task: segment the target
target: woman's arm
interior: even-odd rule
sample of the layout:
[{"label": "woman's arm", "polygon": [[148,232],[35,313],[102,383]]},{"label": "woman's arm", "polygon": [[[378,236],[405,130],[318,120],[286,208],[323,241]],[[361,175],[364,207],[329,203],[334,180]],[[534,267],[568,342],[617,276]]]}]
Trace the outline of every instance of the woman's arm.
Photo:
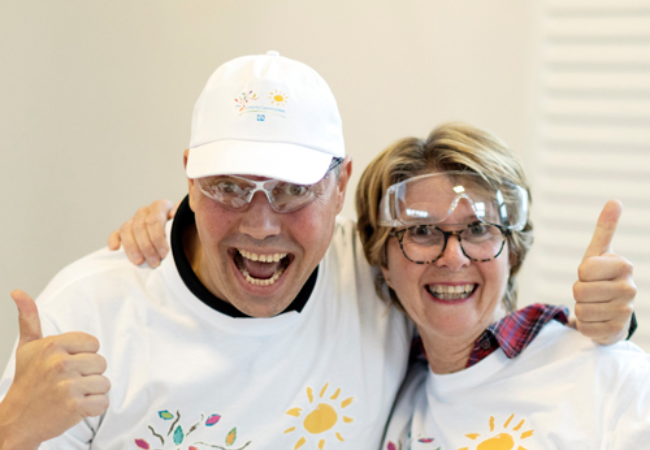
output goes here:
[{"label": "woman's arm", "polygon": [[[574,284],[573,291],[576,302],[575,309],[576,318],[575,325],[582,334],[601,344],[612,344],[630,336],[635,327],[633,307],[636,290],[632,274],[632,265],[628,260],[612,251],[611,244],[622,209],[621,202],[612,199],[605,206],[599,217],[592,240],[578,269],[578,281]],[[137,266],[146,260],[150,267],[157,267],[169,251],[165,235],[164,226],[167,220],[173,217],[180,202],[174,204],[168,200],[159,200],[138,210],[135,215],[109,236],[108,247],[112,250],[118,250],[122,244],[129,259]]]},{"label": "woman's arm", "polygon": [[145,260],[150,267],[156,268],[168,253],[169,249],[166,239],[164,227],[166,222],[174,216],[179,205],[180,201],[175,204],[168,200],[162,199],[154,202],[150,205],[139,209],[133,217],[125,222],[119,229],[111,233],[106,244],[110,250],[117,250],[122,245],[130,261],[136,265],[142,264]]}]

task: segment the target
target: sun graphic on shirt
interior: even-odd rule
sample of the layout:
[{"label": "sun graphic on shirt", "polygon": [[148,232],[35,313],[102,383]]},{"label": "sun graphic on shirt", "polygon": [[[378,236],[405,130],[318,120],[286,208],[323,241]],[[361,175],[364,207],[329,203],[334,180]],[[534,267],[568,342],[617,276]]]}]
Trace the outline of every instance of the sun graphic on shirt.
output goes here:
[{"label": "sun graphic on shirt", "polygon": [[[502,429],[495,432],[495,418],[491,416],[489,421],[490,433],[478,442],[476,446],[467,447],[463,447],[457,450],[468,450],[472,449],[477,450],[528,450],[521,445],[521,441],[532,436],[534,430],[530,430],[519,432],[524,425],[525,420],[520,421],[510,430],[508,429],[516,414],[513,413],[506,421],[503,425]],[[471,433],[464,436],[474,441],[476,441],[483,437],[478,433]]]},{"label": "sun graphic on shirt", "polygon": [[271,101],[271,105],[284,106],[287,104],[288,100],[288,96],[283,92],[276,89],[273,93],[273,91],[269,93],[269,97],[268,97]]},{"label": "sun graphic on shirt", "polygon": [[[298,418],[305,416],[302,422],[302,427],[308,433],[314,435],[319,435],[331,430],[338,441],[344,442],[345,438],[340,431],[340,422],[347,424],[352,423],[354,419],[344,415],[342,410],[348,407],[353,401],[352,397],[339,401],[341,390],[339,387],[331,396],[327,394],[329,383],[326,383],[320,391],[318,398],[314,399],[314,393],[312,387],[307,387],[306,392],[309,402],[309,410],[303,414],[303,409],[298,407],[293,408],[287,411],[285,414]],[[306,436],[300,436],[293,449],[296,450],[303,446],[307,441]],[[321,450],[325,447],[326,441],[325,436],[322,436],[318,443],[318,449]],[[285,434],[296,431],[296,426],[292,426],[284,431]]]}]

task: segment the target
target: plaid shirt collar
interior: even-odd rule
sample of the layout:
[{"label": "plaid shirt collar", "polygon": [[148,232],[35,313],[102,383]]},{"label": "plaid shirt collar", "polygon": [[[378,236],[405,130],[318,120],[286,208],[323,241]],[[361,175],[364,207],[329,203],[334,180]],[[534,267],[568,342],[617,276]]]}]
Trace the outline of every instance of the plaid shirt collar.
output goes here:
[{"label": "plaid shirt collar", "polygon": [[544,326],[553,319],[565,324],[568,322],[568,308],[561,306],[556,306],[541,304],[534,304],[512,313],[488,327],[477,340],[468,360],[466,368],[474,365],[501,347],[509,359],[517,357],[533,340]]}]

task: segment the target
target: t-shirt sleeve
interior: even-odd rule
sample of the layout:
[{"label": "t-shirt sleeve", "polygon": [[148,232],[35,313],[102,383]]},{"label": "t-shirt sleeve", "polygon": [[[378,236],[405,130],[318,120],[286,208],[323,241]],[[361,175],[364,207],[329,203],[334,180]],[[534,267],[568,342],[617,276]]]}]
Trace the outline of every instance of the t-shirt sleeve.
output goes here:
[{"label": "t-shirt sleeve", "polygon": [[634,362],[631,368],[621,382],[620,387],[615,395],[608,422],[609,428],[609,434],[603,441],[602,449],[623,450],[646,447],[650,441],[650,356]]}]

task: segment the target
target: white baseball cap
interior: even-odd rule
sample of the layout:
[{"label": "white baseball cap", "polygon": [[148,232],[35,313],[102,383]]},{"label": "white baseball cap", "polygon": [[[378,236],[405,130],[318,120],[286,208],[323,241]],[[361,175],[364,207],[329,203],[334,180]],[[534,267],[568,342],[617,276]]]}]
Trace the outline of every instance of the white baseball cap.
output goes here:
[{"label": "white baseball cap", "polygon": [[327,83],[316,71],[304,64],[281,56],[276,52],[270,51],[265,55],[239,57],[220,66],[209,79],[194,108],[189,156],[186,171],[189,179],[222,174],[252,175],[278,179],[299,184],[312,184],[323,178],[334,157],[345,157],[342,123],[336,101]]}]

